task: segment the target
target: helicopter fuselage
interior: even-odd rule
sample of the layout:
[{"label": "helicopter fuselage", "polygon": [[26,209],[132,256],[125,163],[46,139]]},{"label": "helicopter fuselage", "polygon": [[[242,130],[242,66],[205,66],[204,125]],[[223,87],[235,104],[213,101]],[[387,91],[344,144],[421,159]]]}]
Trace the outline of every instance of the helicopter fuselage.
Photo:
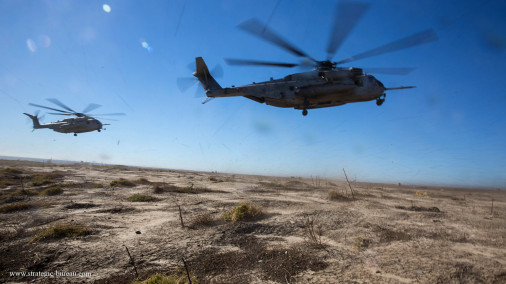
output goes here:
[{"label": "helicopter fuselage", "polygon": [[34,129],[46,128],[51,129],[57,132],[64,133],[81,133],[94,131],[96,130],[100,132],[103,126],[103,125],[99,120],[86,116],[82,117],[76,117],[63,119],[63,120],[45,124],[34,125]]},{"label": "helicopter fuselage", "polygon": [[208,97],[224,97],[243,96],[258,102],[282,108],[311,109],[343,105],[347,103],[376,100],[383,96],[385,89],[382,83],[377,80],[374,76],[363,74],[362,69],[356,68],[340,68],[335,70],[321,71],[316,70],[307,72],[291,74],[281,79],[272,79],[269,81],[261,82],[237,87],[233,86],[229,88],[215,89],[208,89],[206,93]]}]

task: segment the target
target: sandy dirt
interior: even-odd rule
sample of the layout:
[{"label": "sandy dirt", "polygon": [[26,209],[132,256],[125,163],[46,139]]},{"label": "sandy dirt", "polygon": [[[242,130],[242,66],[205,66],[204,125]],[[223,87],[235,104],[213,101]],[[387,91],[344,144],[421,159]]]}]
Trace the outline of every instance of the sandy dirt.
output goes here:
[{"label": "sandy dirt", "polygon": [[[120,166],[102,166],[82,164],[66,165],[0,160],[0,169],[19,169],[10,176],[16,182],[0,184],[0,207],[23,203],[31,205],[27,209],[0,212],[0,282],[21,283],[133,283],[136,279],[143,280],[155,273],[169,274],[183,272],[183,257],[190,273],[203,283],[506,283],[506,191],[393,185],[351,182],[356,198],[352,198],[346,181],[338,181],[241,175],[150,169]],[[263,215],[254,221],[225,221],[221,215],[242,201],[262,207]],[[37,239],[41,232],[51,227],[69,224],[77,225],[89,230],[89,234],[75,237]],[[143,194],[157,197],[155,202],[131,202],[126,199],[134,194]],[[42,185],[33,185],[34,175],[53,173],[53,179]],[[40,196],[40,191],[55,186],[62,188],[64,193],[52,196]],[[53,273],[53,276],[12,276],[11,272]],[[110,186],[112,180],[126,179],[133,182],[132,186]],[[56,271],[70,273],[88,273],[84,275],[54,276]],[[31,194],[17,194],[24,187]],[[329,193],[333,191],[338,194],[331,199]],[[179,208],[185,226],[181,226]]]}]

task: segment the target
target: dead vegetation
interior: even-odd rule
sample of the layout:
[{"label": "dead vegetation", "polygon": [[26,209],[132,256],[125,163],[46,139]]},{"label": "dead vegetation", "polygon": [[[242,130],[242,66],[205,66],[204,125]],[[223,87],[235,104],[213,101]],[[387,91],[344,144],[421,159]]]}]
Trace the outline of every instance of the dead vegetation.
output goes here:
[{"label": "dead vegetation", "polygon": [[345,195],[340,192],[341,191],[336,190],[332,190],[328,192],[328,199],[334,201],[351,201],[352,199]]},{"label": "dead vegetation", "polygon": [[287,247],[267,248],[264,243],[254,236],[247,235],[243,236],[239,235],[234,237],[230,240],[230,244],[237,246],[238,250],[221,252],[214,248],[207,249],[202,251],[189,261],[190,267],[194,270],[198,280],[206,282],[212,279],[219,282],[236,283],[250,283],[252,273],[258,274],[260,279],[273,281],[279,283],[290,283],[294,281],[294,276],[306,270],[317,271],[321,270],[329,266],[318,254],[318,253],[304,244],[297,243]]},{"label": "dead vegetation", "polygon": [[325,243],[321,240],[324,232],[324,226],[320,220],[320,216],[317,212],[317,214],[307,216],[304,221],[303,225],[304,231],[304,236],[306,241],[309,246],[316,248],[321,248],[325,247]]},{"label": "dead vegetation", "polygon": [[413,206],[415,205],[408,207],[398,205],[400,206],[395,206],[396,209],[406,210],[410,211],[425,212],[431,212],[442,213],[438,207],[431,207]]},{"label": "dead vegetation", "polygon": [[141,194],[134,194],[127,198],[128,201],[133,202],[152,202],[159,201],[160,199],[149,195]]},{"label": "dead vegetation", "polygon": [[217,221],[212,215],[212,214],[208,212],[204,212],[202,213],[197,213],[191,218],[188,226],[193,229],[206,227],[213,226]]}]

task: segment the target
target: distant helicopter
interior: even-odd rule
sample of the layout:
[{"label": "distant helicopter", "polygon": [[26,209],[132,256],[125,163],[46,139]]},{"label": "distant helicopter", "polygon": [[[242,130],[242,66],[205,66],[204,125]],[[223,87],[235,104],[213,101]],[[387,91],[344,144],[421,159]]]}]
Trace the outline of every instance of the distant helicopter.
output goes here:
[{"label": "distant helicopter", "polygon": [[[300,49],[289,43],[256,19],[252,19],[240,24],[239,28],[248,32],[282,48],[303,59],[300,63],[289,63],[236,59],[225,59],[228,64],[237,65],[271,66],[284,67],[313,67],[313,71],[292,74],[280,79],[271,79],[267,81],[237,87],[223,88],[219,85],[210,73],[202,57],[196,57],[196,72],[192,73],[199,80],[205,91],[208,98],[203,103],[217,97],[225,97],[242,96],[260,103],[265,103],[276,107],[301,109],[304,116],[308,114],[308,109],[313,109],[343,105],[347,103],[376,100],[378,106],[382,105],[386,96],[385,91],[414,88],[410,86],[387,88],[372,75],[364,74],[363,69],[338,67],[340,64],[387,53],[435,41],[438,39],[434,30],[429,29],[336,62],[331,61],[338,48],[371,4],[358,2],[340,2],[334,19],[333,28],[327,47],[327,59],[322,61],[316,60]],[[367,72],[390,74],[407,74],[415,68],[367,68]]]},{"label": "distant helicopter", "polygon": [[[40,124],[38,116],[25,113],[23,113],[33,120],[33,129],[38,129],[47,128],[62,133],[74,133],[74,137],[79,133],[89,132],[97,130],[100,133],[104,125],[110,125],[108,124],[103,124],[97,119],[88,114],[87,113],[101,106],[97,104],[90,104],[81,112],[77,112],[68,107],[56,99],[46,99],[49,101],[65,109],[65,110],[58,109],[31,103],[29,105],[56,111],[59,113],[49,113],[55,115],[66,115],[68,116],[73,115],[76,117],[67,118],[60,121],[44,124]],[[110,113],[108,114],[98,114],[93,116],[126,115],[123,113]]]}]

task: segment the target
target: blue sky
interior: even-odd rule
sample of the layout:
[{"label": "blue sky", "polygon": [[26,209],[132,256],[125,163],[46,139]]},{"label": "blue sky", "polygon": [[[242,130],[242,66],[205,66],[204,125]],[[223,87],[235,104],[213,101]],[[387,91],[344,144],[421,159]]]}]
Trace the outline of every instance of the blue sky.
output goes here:
[{"label": "blue sky", "polygon": [[[227,57],[292,62],[298,62],[294,56],[236,28],[238,24],[252,17],[257,18],[317,59],[323,60],[337,1],[281,1],[274,11],[277,1],[201,1],[197,0],[143,1],[28,1],[0,0],[0,134],[0,155],[47,158],[184,169],[269,175],[343,177],[342,168],[354,179],[366,181],[505,187],[506,177],[506,2],[496,1],[375,1],[336,53],[336,61],[428,28],[434,28],[440,40],[436,42],[346,64],[355,67],[417,67],[415,71],[405,76],[373,74],[388,87],[415,85],[416,89],[388,92],[385,104],[379,107],[373,101],[309,111],[307,118],[300,111],[263,105],[244,98],[218,98],[202,106],[203,97],[195,97],[195,87],[183,93],[177,87],[176,78],[192,75],[187,66],[201,55],[210,67],[221,64],[225,77],[216,79],[222,86],[239,85],[282,77],[301,70],[269,67],[247,67],[227,66],[222,59]],[[33,113],[37,110],[28,103],[52,106],[45,98],[56,98],[79,111],[91,103],[103,105],[97,112],[124,112],[128,115],[111,122],[106,131],[74,135],[57,133],[46,129],[34,131],[23,112]],[[42,122],[49,122],[62,118],[46,115]]]}]

